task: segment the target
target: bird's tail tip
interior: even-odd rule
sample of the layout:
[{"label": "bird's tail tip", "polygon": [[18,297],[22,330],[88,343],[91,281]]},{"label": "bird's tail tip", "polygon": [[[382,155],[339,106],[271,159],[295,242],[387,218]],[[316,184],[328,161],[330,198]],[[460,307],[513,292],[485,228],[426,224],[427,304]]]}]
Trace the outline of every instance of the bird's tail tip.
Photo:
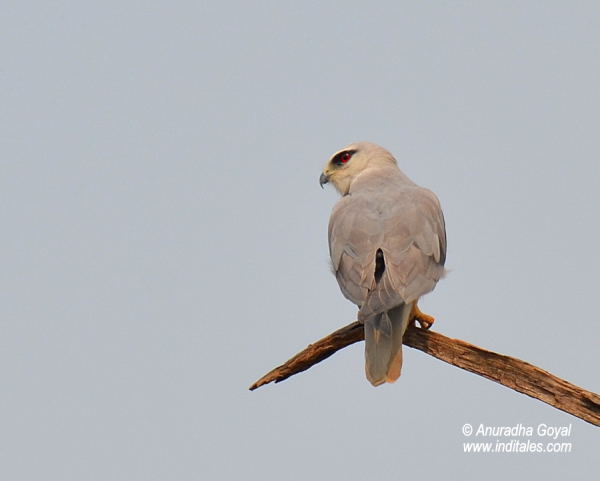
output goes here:
[{"label": "bird's tail tip", "polygon": [[367,380],[374,386],[395,382],[401,375],[403,357],[402,352],[402,338],[407,326],[412,306],[404,304],[387,312],[379,314],[365,321],[365,354],[366,360],[365,367]]}]

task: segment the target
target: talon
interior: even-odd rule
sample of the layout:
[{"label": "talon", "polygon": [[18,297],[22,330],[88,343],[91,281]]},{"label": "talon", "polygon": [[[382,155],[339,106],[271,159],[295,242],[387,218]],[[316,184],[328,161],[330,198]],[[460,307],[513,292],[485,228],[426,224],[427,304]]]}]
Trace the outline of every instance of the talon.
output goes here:
[{"label": "talon", "polygon": [[421,328],[426,330],[430,329],[434,322],[435,322],[435,318],[429,315],[422,312],[418,307],[416,301],[413,305],[411,312],[411,322],[418,322]]}]

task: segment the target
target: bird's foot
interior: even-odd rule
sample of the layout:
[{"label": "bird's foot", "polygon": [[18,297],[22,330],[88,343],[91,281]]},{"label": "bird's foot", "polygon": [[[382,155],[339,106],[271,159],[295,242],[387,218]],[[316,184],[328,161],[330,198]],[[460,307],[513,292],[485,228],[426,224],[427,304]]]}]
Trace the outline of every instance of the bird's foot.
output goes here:
[{"label": "bird's foot", "polygon": [[429,315],[422,312],[418,307],[416,301],[413,305],[411,312],[411,322],[417,321],[422,329],[428,330],[432,326],[435,321],[435,318]]}]

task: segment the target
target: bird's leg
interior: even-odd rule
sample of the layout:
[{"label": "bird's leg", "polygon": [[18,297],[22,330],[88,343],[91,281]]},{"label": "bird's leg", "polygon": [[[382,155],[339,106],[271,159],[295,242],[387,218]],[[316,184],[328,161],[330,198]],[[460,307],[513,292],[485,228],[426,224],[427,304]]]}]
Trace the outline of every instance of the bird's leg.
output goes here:
[{"label": "bird's leg", "polygon": [[422,312],[418,307],[416,300],[413,304],[410,316],[411,322],[417,321],[422,329],[429,329],[435,321],[435,318],[429,315]]}]

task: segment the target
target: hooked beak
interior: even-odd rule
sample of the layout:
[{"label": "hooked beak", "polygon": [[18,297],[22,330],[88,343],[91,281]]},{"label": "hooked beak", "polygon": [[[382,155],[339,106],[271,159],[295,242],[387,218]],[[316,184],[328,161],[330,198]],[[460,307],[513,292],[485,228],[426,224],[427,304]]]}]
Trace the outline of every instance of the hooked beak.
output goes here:
[{"label": "hooked beak", "polygon": [[325,173],[323,173],[320,175],[319,182],[320,185],[323,189],[323,186],[329,182],[329,176],[325,175]]}]

